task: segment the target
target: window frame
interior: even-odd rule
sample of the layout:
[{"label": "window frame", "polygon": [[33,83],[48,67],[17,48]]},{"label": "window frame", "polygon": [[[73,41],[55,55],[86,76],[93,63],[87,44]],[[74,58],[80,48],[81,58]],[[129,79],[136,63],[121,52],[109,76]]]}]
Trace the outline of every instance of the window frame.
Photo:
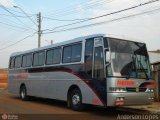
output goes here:
[{"label": "window frame", "polygon": [[[43,66],[45,65],[46,55],[46,51],[44,50],[40,51],[38,51],[33,53],[33,57],[31,58],[33,58],[32,63],[33,68],[34,67]],[[44,53],[43,62],[43,64],[39,64],[39,59],[40,53]],[[36,65],[34,64],[35,56],[37,53],[38,55],[38,63]]]},{"label": "window frame", "polygon": [[[22,68],[24,68],[32,67],[32,62],[33,58],[32,53],[28,53],[23,55],[22,56],[22,66],[21,64]],[[31,56],[31,60],[30,63],[31,61],[30,66],[27,66],[27,57],[30,56]],[[26,57],[26,61],[25,66],[23,66],[23,57]]]},{"label": "window frame", "polygon": [[[16,69],[21,68],[22,65],[22,58],[21,55],[15,56],[15,59],[14,59],[14,68],[16,68]],[[18,62],[16,63],[16,62]],[[18,59],[18,60],[17,59]],[[17,60],[17,61],[16,60]],[[19,63],[20,62],[20,63]]]},{"label": "window frame", "polygon": [[[10,69],[14,69],[15,67],[15,57],[10,57],[10,63],[9,67]],[[13,66],[12,64],[13,62]]]},{"label": "window frame", "polygon": [[[45,64],[48,65],[53,65],[60,64],[61,63],[62,55],[62,47],[57,47],[55,48],[54,48],[46,50],[46,57]],[[59,62],[55,63],[54,62],[54,51],[56,50],[60,50],[60,58]],[[51,61],[53,61],[51,63],[47,63],[48,58],[47,60],[48,56],[48,52],[52,51],[50,52],[52,52],[52,57]]]},{"label": "window frame", "polygon": [[[62,62],[62,63],[67,64],[67,63],[71,63],[72,51],[72,45],[66,45],[68,46],[64,46],[63,49]],[[67,60],[64,56],[64,52],[65,54],[64,50],[65,52],[65,48],[70,48],[70,51],[69,56],[70,54],[69,58],[70,56],[69,61],[65,62]]]},{"label": "window frame", "polygon": [[[67,64],[78,63],[82,61],[82,56],[83,46],[82,42],[76,42],[78,43],[74,43],[67,45],[63,46],[62,60],[62,62],[63,64]],[[80,55],[80,60],[78,61],[72,61],[72,56],[73,58],[72,54],[72,50],[74,45],[80,45],[81,46]],[[64,49],[67,47],[71,47],[71,49],[70,56],[71,54],[70,58],[71,56],[70,61],[71,62],[64,62]]]}]

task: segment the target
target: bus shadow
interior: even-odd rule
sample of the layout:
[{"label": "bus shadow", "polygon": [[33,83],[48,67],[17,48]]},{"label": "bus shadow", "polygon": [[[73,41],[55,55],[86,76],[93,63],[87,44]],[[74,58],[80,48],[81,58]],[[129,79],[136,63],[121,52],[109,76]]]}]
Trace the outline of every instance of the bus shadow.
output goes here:
[{"label": "bus shadow", "polygon": [[[97,106],[87,105],[86,106],[86,110],[85,108],[82,112],[81,110],[82,113],[87,113],[92,115],[103,116],[110,116],[110,117],[114,116],[118,116],[120,114],[132,114],[133,116],[133,113],[131,113],[128,111],[129,112],[123,111],[122,111],[118,109],[115,107],[108,107],[106,108]],[[64,109],[69,109],[67,108],[67,104],[66,102],[52,99],[47,99],[35,97],[30,97],[28,101],[31,102],[38,104],[48,105],[51,106],[58,107]],[[12,95],[12,99],[22,100],[19,97],[13,96]]]}]

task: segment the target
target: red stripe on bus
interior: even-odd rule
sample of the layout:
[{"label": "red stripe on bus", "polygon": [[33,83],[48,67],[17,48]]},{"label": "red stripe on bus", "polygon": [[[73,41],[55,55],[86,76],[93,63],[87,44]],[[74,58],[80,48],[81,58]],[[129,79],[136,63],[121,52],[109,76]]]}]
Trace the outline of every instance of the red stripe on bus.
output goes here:
[{"label": "red stripe on bus", "polygon": [[151,86],[155,86],[155,82],[149,82],[145,84],[144,87]]},{"label": "red stripe on bus", "polygon": [[59,70],[57,71],[52,71],[55,72],[64,72],[74,75],[80,79],[85,83],[86,83],[89,88],[93,91],[102,103],[105,107],[106,105],[106,103],[105,102],[97,92],[94,88],[90,85],[88,80],[84,80],[81,76],[72,72],[65,71],[61,70],[63,71]]},{"label": "red stripe on bus", "polygon": [[29,77],[29,75],[25,73],[22,73],[16,76],[18,77],[16,78],[20,79],[24,79]]},{"label": "red stripe on bus", "polygon": [[[90,85],[88,80],[84,80],[81,76],[75,73],[63,70],[53,70],[49,71],[50,70],[44,72],[64,72],[74,75],[80,79],[85,83],[86,83],[89,88],[93,91],[102,103],[105,107],[106,105],[106,103],[105,102],[97,92],[94,88]],[[31,72],[34,73],[39,73],[37,72]],[[45,71],[40,71],[43,72]]]},{"label": "red stripe on bus", "polygon": [[[93,91],[100,100],[105,107],[106,105],[106,103],[105,102],[97,92],[94,88],[90,85],[88,80],[83,80],[85,79],[81,78],[82,77],[74,73],[70,73],[76,76],[82,80],[83,82],[87,84],[89,88]],[[68,73],[69,73],[69,72],[68,71]]]}]

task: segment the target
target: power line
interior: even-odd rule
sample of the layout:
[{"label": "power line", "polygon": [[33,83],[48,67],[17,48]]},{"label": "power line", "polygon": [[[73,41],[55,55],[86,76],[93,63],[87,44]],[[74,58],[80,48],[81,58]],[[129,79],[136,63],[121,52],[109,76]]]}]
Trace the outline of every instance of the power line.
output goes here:
[{"label": "power line", "polygon": [[19,40],[14,43],[0,49],[0,51],[1,51],[8,48],[13,46],[23,41],[28,38],[32,37],[38,32],[36,32],[32,34],[27,36],[22,39]]},{"label": "power line", "polygon": [[18,19],[16,15],[8,10],[7,8],[6,10],[6,6],[5,8],[1,3],[0,6],[1,8],[9,13],[16,19],[21,23],[24,25],[26,25],[19,19]]},{"label": "power line", "polygon": [[122,17],[114,19],[107,21],[99,22],[92,24],[82,26],[70,28],[68,29],[64,29],[50,32],[46,32],[42,34],[48,34],[62,32],[74,30],[85,28],[92,27],[92,26],[96,26],[109,23],[114,22],[116,21],[125,19],[138,16],[149,13],[156,11],[159,11],[160,9],[160,8],[159,8],[152,10],[143,12],[136,14]]},{"label": "power line", "polygon": [[[14,17],[14,16],[6,14],[0,14],[0,16],[13,17]],[[23,18],[28,18],[26,16],[16,15],[16,17]],[[28,17],[33,17],[35,15],[31,15]]]},{"label": "power line", "polygon": [[[5,9],[9,9],[7,10],[11,11],[15,13],[24,14],[22,12],[18,11],[8,8]],[[36,14],[26,13],[30,15],[31,16]]]},{"label": "power line", "polygon": [[[104,5],[104,4],[112,2],[114,0],[111,0],[107,2],[106,1],[106,0],[103,1],[99,2],[101,1],[96,1],[98,2],[93,4],[93,2],[91,5],[87,5],[82,7],[82,10],[83,12],[83,9],[86,10],[90,9]],[[77,13],[80,13],[82,11],[80,10],[78,9],[81,9],[81,8],[77,9],[79,8],[74,8],[76,9],[71,10],[67,12],[68,11],[64,11],[64,13],[58,14],[54,16],[56,17],[65,16]]]},{"label": "power line", "polygon": [[[1,45],[1,47],[5,45],[9,44],[14,41],[10,39],[11,40],[8,40],[0,41]],[[30,33],[28,32],[32,30],[29,29],[28,30],[20,31],[22,32],[21,36],[22,35],[26,34],[26,32]],[[11,34],[11,36],[12,36],[12,35]]]},{"label": "power line", "polygon": [[71,20],[67,19],[69,20],[60,19],[56,19],[48,17],[43,17],[41,18],[46,19],[56,21],[63,21],[61,22],[68,21],[76,21],[85,20],[83,19],[69,19]]},{"label": "power line", "polygon": [[72,23],[59,26],[52,28],[54,29],[48,29],[42,31],[52,31],[58,28],[61,28],[73,25],[82,23],[93,20],[104,17],[119,13],[130,10],[143,6],[150,4],[155,2],[160,1],[160,0],[151,0],[153,1],[145,2],[145,3],[134,6],[128,8],[113,12],[98,16],[90,18],[85,18],[84,20]]},{"label": "power line", "polygon": [[[83,9],[85,9],[85,10],[100,6],[106,4],[104,3],[109,3],[115,0],[108,0],[110,1],[102,0],[96,0],[98,1],[93,0],[93,2],[90,2],[89,0],[89,2],[85,4],[83,2],[84,6],[83,4]],[[72,6],[75,8],[68,10],[64,9],[60,12],[54,12],[56,13],[52,15],[54,15],[54,17],[66,16],[71,14],[75,14],[76,13],[81,12],[78,8],[77,6],[81,6],[81,4],[77,5]],[[69,8],[71,8],[70,6]]]},{"label": "power line", "polygon": [[[55,15],[54,16],[58,14],[60,14],[69,10],[66,9],[70,8],[69,9],[73,7],[82,5],[91,4],[95,2],[97,2],[97,0],[96,1],[94,0],[87,0],[89,1],[85,1],[77,4],[71,5],[67,7],[60,9],[59,9],[55,11],[54,12],[53,14],[51,13],[49,14]],[[101,0],[99,0],[99,1],[100,1]]]},{"label": "power line", "polygon": [[[0,20],[4,23],[5,20],[5,23],[13,25],[13,24],[17,26],[21,26],[23,25],[19,24],[15,21],[11,19],[10,19],[7,17],[2,16],[1,18],[0,16]],[[24,27],[23,26],[23,28],[24,28]],[[26,29],[26,28],[25,27],[25,29]]]},{"label": "power line", "polygon": [[[27,26],[16,16],[18,15],[16,15],[8,10],[8,9],[1,4],[0,3],[0,7],[9,13],[17,20],[22,24],[25,26]],[[28,28],[33,29],[33,28],[28,27]]]},{"label": "power line", "polygon": [[11,27],[19,29],[28,30],[28,29],[21,27],[9,24],[1,22],[0,23],[1,24]]},{"label": "power line", "polygon": [[24,13],[29,20],[35,25],[36,25],[37,28],[37,25],[33,19],[32,21],[32,19],[22,8],[18,6],[14,6],[14,8],[17,8]]},{"label": "power line", "polygon": [[[70,10],[66,10],[66,8],[62,9],[58,11],[61,11],[59,12],[55,12],[54,17],[64,16],[74,13],[74,14],[82,11],[78,10],[76,9],[78,9],[77,6],[79,6],[83,5],[83,9],[85,9],[85,10],[89,8],[90,9],[94,7],[96,7],[106,4],[104,3],[109,3],[113,1],[116,1],[114,0],[100,0],[94,1],[96,0],[91,0],[87,2],[83,2],[79,4],[73,5],[72,6],[75,7],[72,11],[72,9]],[[55,21],[76,21],[85,20],[83,19],[78,19],[68,20],[56,19],[49,17],[44,17],[44,18]],[[67,8],[71,8],[72,7],[70,6],[68,7]]]}]

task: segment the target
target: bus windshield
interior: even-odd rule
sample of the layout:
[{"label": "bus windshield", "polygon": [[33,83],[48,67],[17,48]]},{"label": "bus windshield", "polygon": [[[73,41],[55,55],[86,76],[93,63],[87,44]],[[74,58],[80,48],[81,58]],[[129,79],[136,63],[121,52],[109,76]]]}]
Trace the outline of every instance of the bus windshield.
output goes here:
[{"label": "bus windshield", "polygon": [[119,77],[123,77],[145,79],[150,79],[151,77],[151,72],[150,68],[149,59],[147,51],[146,46],[145,44],[136,42],[121,40],[116,39],[112,38],[110,38],[109,41],[111,56],[111,62],[113,69],[113,75]]}]

